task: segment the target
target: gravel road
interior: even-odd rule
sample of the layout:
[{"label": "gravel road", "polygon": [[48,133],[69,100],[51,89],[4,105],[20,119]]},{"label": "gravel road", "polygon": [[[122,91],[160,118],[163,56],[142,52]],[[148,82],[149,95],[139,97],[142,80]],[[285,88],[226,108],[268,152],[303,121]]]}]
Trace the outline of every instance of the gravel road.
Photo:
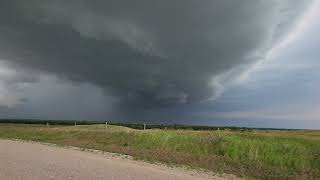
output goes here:
[{"label": "gravel road", "polygon": [[103,179],[126,180],[128,179],[133,180],[154,180],[173,179],[177,180],[206,179],[226,179],[221,177],[209,177],[179,169],[168,168],[160,166],[118,157],[110,155],[85,152],[73,149],[50,146],[38,143],[14,141],[8,140],[0,140],[0,179],[3,180],[58,180],[98,180]]}]

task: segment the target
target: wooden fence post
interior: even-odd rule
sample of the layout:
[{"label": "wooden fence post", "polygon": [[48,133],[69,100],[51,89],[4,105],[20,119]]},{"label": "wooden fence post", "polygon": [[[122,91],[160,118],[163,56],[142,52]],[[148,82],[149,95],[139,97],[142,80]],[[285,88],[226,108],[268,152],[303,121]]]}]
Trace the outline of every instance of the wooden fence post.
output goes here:
[{"label": "wooden fence post", "polygon": [[106,122],[105,125],[105,132],[107,133],[108,126],[108,122]]}]

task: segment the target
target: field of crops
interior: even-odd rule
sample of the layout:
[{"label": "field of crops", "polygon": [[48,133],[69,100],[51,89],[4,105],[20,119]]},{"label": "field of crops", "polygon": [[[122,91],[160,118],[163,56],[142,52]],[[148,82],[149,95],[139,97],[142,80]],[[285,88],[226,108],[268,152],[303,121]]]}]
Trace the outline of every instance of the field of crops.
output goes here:
[{"label": "field of crops", "polygon": [[109,125],[106,132],[105,125],[88,125],[66,126],[57,125],[53,126],[48,126],[41,124],[0,124],[0,138],[11,139],[20,139],[54,143],[60,145],[64,145],[96,149],[111,152],[127,154],[139,159],[177,165],[186,165],[193,168],[203,168],[218,173],[225,173],[234,174],[241,177],[246,177],[262,179],[320,179],[320,131],[294,130],[287,131],[283,130],[263,130],[241,131],[220,130],[210,131],[176,130],[168,130],[152,129],[143,131],[119,126]]}]

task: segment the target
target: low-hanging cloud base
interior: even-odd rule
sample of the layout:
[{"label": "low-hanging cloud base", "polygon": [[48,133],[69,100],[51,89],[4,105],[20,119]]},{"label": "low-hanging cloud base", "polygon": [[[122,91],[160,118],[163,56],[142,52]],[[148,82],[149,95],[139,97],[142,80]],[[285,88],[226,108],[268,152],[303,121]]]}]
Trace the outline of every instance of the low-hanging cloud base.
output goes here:
[{"label": "low-hanging cloud base", "polygon": [[250,70],[254,64],[262,60],[274,46],[285,38],[308,8],[313,1],[287,0],[280,1],[274,0],[267,1],[247,0],[241,2],[221,0],[176,0],[148,1],[142,0],[132,1],[113,0],[101,1],[95,0],[91,1],[77,0],[64,1],[60,0],[53,1],[45,0],[5,0],[0,2],[0,58],[5,65],[0,65],[0,73],[5,75],[0,78],[0,105],[13,107],[28,100],[19,89],[22,85],[38,82],[41,76],[54,76],[69,83],[87,83],[102,89],[105,94],[116,99],[117,111],[127,113],[152,113],[162,108],[200,102],[216,98],[223,93],[224,86],[240,79],[244,73]]}]

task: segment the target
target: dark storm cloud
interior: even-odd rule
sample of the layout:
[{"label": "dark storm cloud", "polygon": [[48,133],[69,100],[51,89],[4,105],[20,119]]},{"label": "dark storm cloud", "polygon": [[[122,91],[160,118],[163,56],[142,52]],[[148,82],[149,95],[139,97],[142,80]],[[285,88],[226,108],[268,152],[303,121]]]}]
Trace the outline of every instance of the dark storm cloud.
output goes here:
[{"label": "dark storm cloud", "polygon": [[[222,82],[221,75],[235,69],[249,69],[251,64],[263,58],[271,47],[288,33],[296,21],[304,11],[311,1],[290,0],[274,1],[245,0],[241,1],[227,0],[153,0],[137,0],[133,1],[113,0],[97,1],[71,0],[67,1],[57,0],[53,1],[43,0],[1,0],[0,5],[0,58],[12,63],[22,69],[26,68],[54,74],[72,81],[92,83],[103,88],[106,92],[122,99],[124,103],[145,106],[164,106],[201,101],[212,97],[221,91]],[[235,78],[242,72],[238,72],[225,79]]]}]

